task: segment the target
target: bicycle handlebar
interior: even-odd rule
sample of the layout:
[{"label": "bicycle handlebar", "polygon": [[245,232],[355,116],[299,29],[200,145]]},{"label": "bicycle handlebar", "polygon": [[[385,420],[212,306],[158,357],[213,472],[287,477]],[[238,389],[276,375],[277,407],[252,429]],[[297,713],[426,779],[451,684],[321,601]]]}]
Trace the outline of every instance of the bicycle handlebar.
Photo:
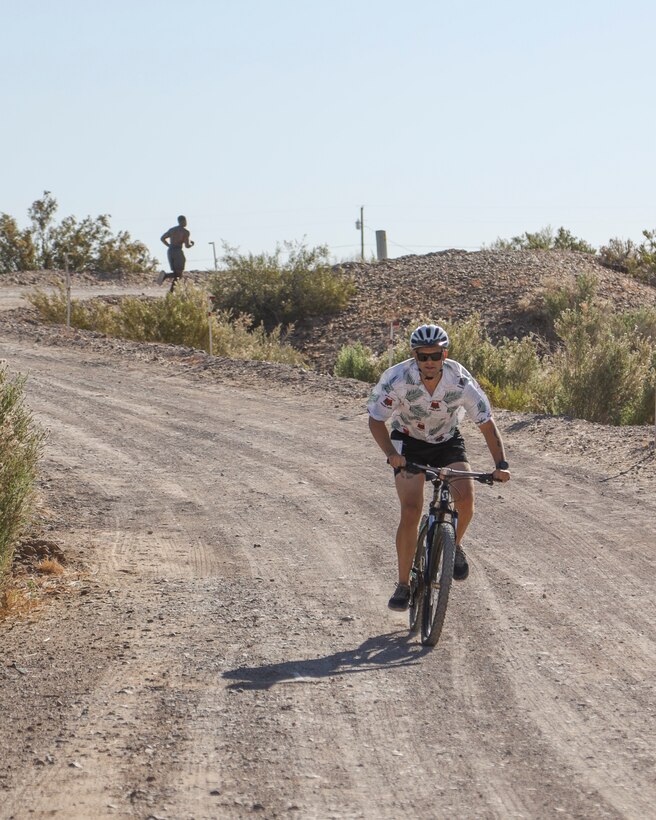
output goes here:
[{"label": "bicycle handlebar", "polygon": [[409,469],[410,472],[423,472],[428,475],[432,475],[435,479],[460,478],[470,478],[484,484],[492,485],[495,482],[501,481],[494,478],[493,473],[485,472],[455,470],[449,467],[437,468],[406,461],[406,465],[400,469]]}]

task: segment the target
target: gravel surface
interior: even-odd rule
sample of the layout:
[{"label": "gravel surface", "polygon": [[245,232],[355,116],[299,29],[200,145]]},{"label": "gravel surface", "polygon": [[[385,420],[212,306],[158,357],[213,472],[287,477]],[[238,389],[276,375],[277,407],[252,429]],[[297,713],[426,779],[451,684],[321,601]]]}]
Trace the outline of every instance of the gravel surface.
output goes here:
[{"label": "gravel surface", "polygon": [[[471,577],[452,591],[444,633],[436,650],[426,651],[407,632],[406,619],[385,609],[395,576],[393,537],[398,507],[388,469],[366,430],[365,385],[300,368],[216,359],[194,350],[139,344],[31,324],[24,313],[0,316],[0,357],[28,377],[28,401],[49,434],[40,483],[41,531],[22,556],[23,571],[41,591],[37,607],[0,622],[0,818],[44,817],[233,818],[249,817],[366,818],[650,817],[654,806],[656,633],[654,536],[656,477],[653,428],[611,428],[571,419],[498,412],[514,477],[509,485],[478,490],[477,514],[467,538]],[[57,557],[65,573],[45,580],[33,573],[35,557]],[[465,431],[474,466],[489,465],[480,435],[468,426]]]}]

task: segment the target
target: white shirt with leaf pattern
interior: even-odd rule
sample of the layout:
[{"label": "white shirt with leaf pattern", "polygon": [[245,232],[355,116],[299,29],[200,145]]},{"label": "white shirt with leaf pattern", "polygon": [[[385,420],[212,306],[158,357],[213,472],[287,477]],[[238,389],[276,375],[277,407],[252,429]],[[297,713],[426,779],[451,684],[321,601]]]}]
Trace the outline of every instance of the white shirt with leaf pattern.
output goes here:
[{"label": "white shirt with leaf pattern", "polygon": [[433,443],[440,443],[452,438],[465,415],[478,425],[492,419],[492,411],[488,398],[471,374],[459,363],[448,358],[444,361],[441,379],[432,396],[421,381],[420,373],[415,358],[410,358],[385,371],[371,393],[367,405],[370,416],[379,421],[391,420],[391,428],[417,439]]}]

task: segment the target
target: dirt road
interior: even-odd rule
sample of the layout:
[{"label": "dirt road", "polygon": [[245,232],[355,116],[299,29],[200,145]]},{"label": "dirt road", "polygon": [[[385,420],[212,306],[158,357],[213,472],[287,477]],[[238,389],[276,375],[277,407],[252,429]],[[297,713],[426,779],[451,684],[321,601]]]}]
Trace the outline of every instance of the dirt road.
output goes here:
[{"label": "dirt road", "polygon": [[[9,338],[0,341],[0,355],[29,377],[28,400],[49,432],[42,490],[56,537],[72,561],[85,565],[81,580],[71,571],[70,590],[32,616],[0,623],[0,817],[238,818],[247,816],[317,818],[545,818],[645,818],[654,816],[656,626],[653,492],[630,493],[620,482],[600,483],[600,467],[566,461],[528,435],[522,420],[508,415],[503,422],[514,479],[503,488],[479,489],[478,512],[466,544],[473,568],[468,581],[454,587],[441,644],[428,652],[407,636],[406,619],[385,609],[396,573],[392,542],[397,503],[389,473],[367,432],[360,402],[263,383],[195,381],[172,367],[67,347],[48,347]],[[477,431],[467,429],[474,464],[488,466]]]},{"label": "dirt road", "polygon": [[[165,287],[149,284],[145,284],[131,287],[119,285],[100,285],[93,287],[86,285],[81,287],[71,286],[71,299],[86,299],[101,296],[144,296],[155,297],[167,292]],[[33,285],[18,286],[10,287],[0,286],[0,311],[7,311],[29,306],[28,302],[25,296],[36,289]],[[47,283],[40,287],[48,292],[54,290]]]}]

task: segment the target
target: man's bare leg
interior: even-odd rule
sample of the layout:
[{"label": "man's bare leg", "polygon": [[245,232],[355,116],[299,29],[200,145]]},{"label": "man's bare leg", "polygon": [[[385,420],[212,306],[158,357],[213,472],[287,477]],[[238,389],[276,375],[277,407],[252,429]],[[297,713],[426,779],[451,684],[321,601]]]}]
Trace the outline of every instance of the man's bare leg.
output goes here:
[{"label": "man's bare leg", "polygon": [[[457,531],[457,538],[458,544],[460,544],[473,517],[474,511],[474,490],[473,479],[457,478],[450,481],[450,488],[458,516]],[[449,465],[449,468],[456,470],[471,472],[470,466],[465,462],[457,462]]]},{"label": "man's bare leg", "polygon": [[396,487],[401,506],[401,519],[397,530],[396,539],[399,579],[399,583],[408,584],[410,572],[416,549],[418,527],[423,507],[425,476],[421,474],[414,474],[401,470],[396,477]]}]

